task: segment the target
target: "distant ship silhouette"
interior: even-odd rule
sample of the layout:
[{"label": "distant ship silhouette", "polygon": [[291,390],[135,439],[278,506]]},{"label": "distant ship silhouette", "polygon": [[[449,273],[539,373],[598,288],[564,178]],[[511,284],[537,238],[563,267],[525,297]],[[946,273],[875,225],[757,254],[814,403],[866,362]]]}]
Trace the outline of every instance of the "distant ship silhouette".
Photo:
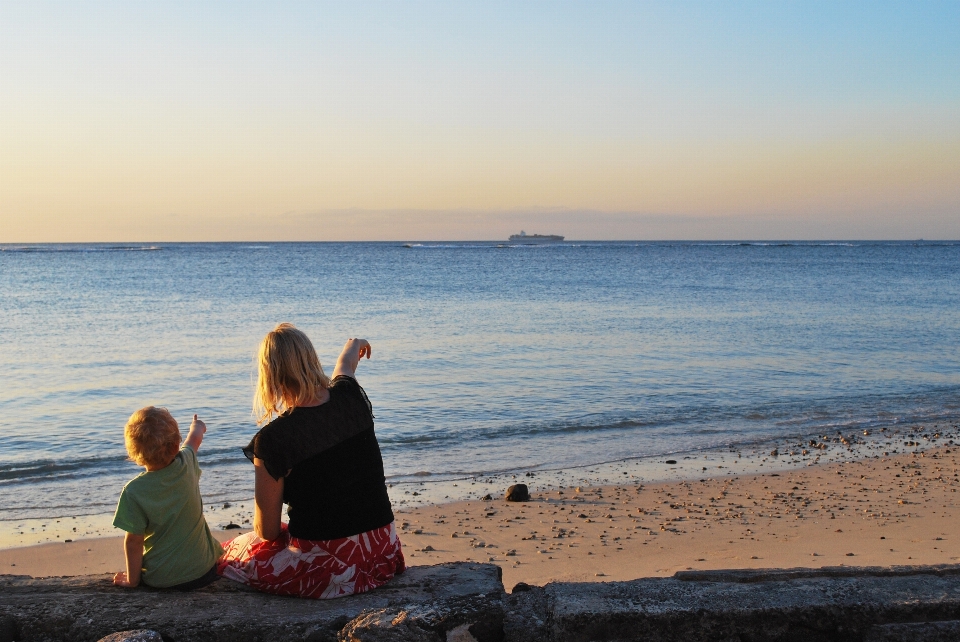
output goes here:
[{"label": "distant ship silhouette", "polygon": [[545,235],[537,234],[527,235],[523,230],[518,234],[510,235],[509,240],[512,242],[535,243],[549,243],[564,242],[564,236],[556,235]]}]

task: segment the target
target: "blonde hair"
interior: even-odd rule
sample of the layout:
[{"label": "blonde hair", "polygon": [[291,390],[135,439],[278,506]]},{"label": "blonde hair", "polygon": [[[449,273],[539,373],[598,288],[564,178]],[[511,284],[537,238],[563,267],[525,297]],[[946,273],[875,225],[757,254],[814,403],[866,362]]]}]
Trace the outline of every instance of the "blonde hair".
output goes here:
[{"label": "blonde hair", "polygon": [[177,422],[166,409],[149,406],[134,412],[129,418],[124,430],[125,446],[130,459],[139,465],[155,468],[163,467],[169,464],[178,451],[181,440]]},{"label": "blonde hair", "polygon": [[313,345],[306,335],[289,323],[281,323],[266,335],[260,345],[258,356],[258,378],[253,401],[253,412],[258,424],[262,424],[299,406],[315,401],[324,389],[330,387],[330,379],[325,375]]}]

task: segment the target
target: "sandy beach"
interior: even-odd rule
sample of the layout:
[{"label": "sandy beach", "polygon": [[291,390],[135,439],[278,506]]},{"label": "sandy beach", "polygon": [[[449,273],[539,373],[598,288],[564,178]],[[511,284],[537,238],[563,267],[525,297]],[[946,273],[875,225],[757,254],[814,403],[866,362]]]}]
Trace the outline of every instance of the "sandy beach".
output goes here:
[{"label": "sandy beach", "polygon": [[[553,580],[604,581],[668,575],[686,569],[852,566],[957,563],[960,559],[960,515],[957,505],[960,482],[956,446],[946,445],[915,452],[822,464],[778,472],[649,483],[563,487],[533,492],[530,502],[506,502],[502,496],[398,510],[396,514],[408,565],[421,565],[462,560],[490,562],[502,567],[507,589],[519,582],[542,584]],[[0,550],[0,567],[3,573],[42,576],[112,572],[123,568],[121,537],[103,537]],[[215,531],[218,538],[224,541],[245,530]]]}]

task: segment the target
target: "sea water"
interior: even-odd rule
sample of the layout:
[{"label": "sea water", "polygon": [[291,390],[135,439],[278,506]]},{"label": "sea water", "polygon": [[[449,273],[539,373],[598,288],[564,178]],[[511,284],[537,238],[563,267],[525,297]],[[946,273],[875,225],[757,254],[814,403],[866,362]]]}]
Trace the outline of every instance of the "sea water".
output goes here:
[{"label": "sea water", "polygon": [[0,522],[112,513],[122,485],[141,470],[125,458],[122,427],[132,411],[149,404],[168,407],[185,431],[194,412],[209,426],[200,453],[203,498],[212,504],[242,501],[252,496],[252,469],[240,450],[258,430],[251,412],[256,349],[262,336],[281,320],[294,323],[311,337],[328,375],[346,338],[363,337],[372,342],[373,358],[360,364],[357,376],[372,401],[389,484],[424,484],[588,466],[595,463],[755,444],[769,439],[957,420],[960,415],[960,243],[607,243],[531,245],[500,243],[314,243],[0,246]]}]

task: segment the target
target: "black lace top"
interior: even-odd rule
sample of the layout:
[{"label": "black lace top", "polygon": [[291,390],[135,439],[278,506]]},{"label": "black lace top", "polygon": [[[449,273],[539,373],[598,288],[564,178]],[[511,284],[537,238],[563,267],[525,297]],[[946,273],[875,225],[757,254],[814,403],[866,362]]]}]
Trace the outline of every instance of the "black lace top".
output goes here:
[{"label": "black lace top", "polygon": [[294,537],[316,540],[329,540],[355,535],[387,525],[394,519],[385,483],[381,453],[376,439],[371,405],[362,387],[352,377],[340,376],[332,381],[329,401],[317,407],[299,407],[264,426],[242,452],[251,460],[261,458],[268,473],[275,479],[284,478],[284,503],[288,504],[289,530]]}]

